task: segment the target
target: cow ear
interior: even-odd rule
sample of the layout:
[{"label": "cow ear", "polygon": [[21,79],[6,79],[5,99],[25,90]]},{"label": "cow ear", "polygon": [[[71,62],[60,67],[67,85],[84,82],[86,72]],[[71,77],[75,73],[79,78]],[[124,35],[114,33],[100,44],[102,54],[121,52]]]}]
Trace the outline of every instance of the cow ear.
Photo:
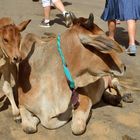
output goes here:
[{"label": "cow ear", "polygon": [[0,19],[0,28],[7,25],[14,24],[14,23],[10,17],[4,17]]},{"label": "cow ear", "polygon": [[94,23],[93,25],[94,21],[94,17],[93,13],[90,13],[89,17],[85,23],[83,23],[83,25],[86,29],[91,30],[89,29],[93,29]]},{"label": "cow ear", "polygon": [[31,22],[31,19],[21,22],[19,25],[17,25],[18,30],[22,32],[22,31],[26,29],[27,25]]},{"label": "cow ear", "polygon": [[104,35],[100,35],[96,38],[95,38],[93,42],[95,43],[93,43],[96,48],[99,48],[100,51],[104,53],[109,53],[107,52],[113,50],[119,53],[122,53],[124,50],[117,42],[109,38],[108,36]]},{"label": "cow ear", "polygon": [[74,79],[75,85],[76,88],[80,87],[84,87],[91,83],[94,83],[95,82],[102,77],[106,75],[106,73],[91,73],[94,75],[92,75],[89,73],[85,73],[85,74],[78,76]]},{"label": "cow ear", "polygon": [[120,53],[124,51],[122,47],[115,41],[111,39],[104,34],[100,35],[95,35],[88,37],[85,36],[85,37],[82,36],[81,42],[83,43],[81,44],[90,45],[92,47],[93,47],[101,52],[106,53],[107,53],[112,50],[116,51],[116,52]]}]

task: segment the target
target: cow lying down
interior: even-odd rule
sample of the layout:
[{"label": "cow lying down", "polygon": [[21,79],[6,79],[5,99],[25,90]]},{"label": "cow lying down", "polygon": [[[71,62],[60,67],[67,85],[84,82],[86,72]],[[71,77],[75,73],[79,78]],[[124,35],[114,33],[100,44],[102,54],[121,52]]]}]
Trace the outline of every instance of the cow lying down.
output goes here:
[{"label": "cow lying down", "polygon": [[[22,124],[23,130],[27,133],[33,133],[37,131],[37,125],[39,122],[45,127],[49,129],[54,129],[59,127],[65,124],[72,118],[71,127],[73,133],[78,135],[83,133],[85,131],[87,122],[91,109],[91,107],[100,101],[105,90],[110,87],[117,89],[118,81],[113,76],[122,76],[125,70],[125,66],[122,62],[117,55],[117,53],[123,52],[123,49],[114,41],[108,38],[102,30],[94,23],[94,19],[93,14],[90,14],[88,19],[82,17],[78,18],[71,14],[73,25],[63,33],[60,35],[61,43],[60,43],[66,62],[76,86],[74,95],[75,93],[79,95],[77,106],[73,108],[72,92],[70,88],[63,69],[61,58],[58,52],[57,45],[57,36],[43,44],[38,44],[42,42],[36,35],[32,34],[27,34],[23,42],[21,47],[24,54],[24,58],[19,65],[19,85],[18,89],[19,97],[19,107],[22,120]],[[104,96],[105,100],[114,105],[118,105],[121,100],[121,96],[118,91],[116,95],[111,95],[105,94],[109,97]],[[91,76],[92,80],[88,77]]]},{"label": "cow lying down", "polygon": [[20,32],[24,30],[30,21],[31,20],[24,21],[17,25],[14,24],[11,18],[5,17],[0,19],[0,78],[3,77],[2,88],[3,91],[6,96],[9,100],[11,104],[12,110],[13,115],[15,120],[19,120],[20,118],[19,110],[15,102],[15,100],[13,94],[13,87],[16,86],[17,78],[17,68],[16,63],[18,63],[21,59],[21,54],[19,49],[20,45],[21,36]]}]

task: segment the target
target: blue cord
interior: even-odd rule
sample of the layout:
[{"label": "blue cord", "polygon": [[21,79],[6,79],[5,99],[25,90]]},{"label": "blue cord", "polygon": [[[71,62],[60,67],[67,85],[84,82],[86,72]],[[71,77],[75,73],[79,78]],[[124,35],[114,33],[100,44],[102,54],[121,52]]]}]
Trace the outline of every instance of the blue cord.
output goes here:
[{"label": "blue cord", "polygon": [[57,45],[58,51],[60,55],[62,61],[63,67],[64,72],[68,81],[69,81],[69,85],[71,89],[74,89],[75,88],[75,84],[70,72],[66,64],[65,59],[61,48],[60,41],[61,43],[60,38],[60,34],[58,34],[57,41]]}]

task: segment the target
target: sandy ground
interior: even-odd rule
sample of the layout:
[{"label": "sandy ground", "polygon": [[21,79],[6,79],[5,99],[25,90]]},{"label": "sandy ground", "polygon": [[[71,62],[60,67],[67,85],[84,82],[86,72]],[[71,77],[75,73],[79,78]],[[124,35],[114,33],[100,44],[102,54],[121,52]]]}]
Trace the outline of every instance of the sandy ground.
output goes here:
[{"label": "sandy ground", "polygon": [[[137,56],[134,57],[124,54],[121,56],[125,63],[127,67],[127,71],[123,79],[121,82],[123,86],[128,86],[128,88],[123,88],[123,93],[131,92],[134,99],[134,103],[128,104],[124,103],[123,108],[114,107],[104,104],[102,102],[92,108],[92,115],[90,120],[87,126],[87,130],[83,135],[79,136],[74,136],[71,132],[71,122],[60,128],[56,130],[48,130],[44,128],[40,125],[38,127],[38,132],[34,134],[26,134],[23,132],[20,124],[16,124],[13,120],[11,111],[11,107],[6,101],[4,106],[0,108],[0,140],[47,140],[45,139],[52,140],[65,140],[63,139],[72,140],[78,140],[76,139],[85,140],[122,140],[122,136],[127,135],[134,139],[139,140],[140,138],[140,89],[139,91],[140,85],[139,81],[140,77],[140,62],[139,64],[140,56],[140,50],[139,46],[140,38],[140,23],[138,20],[137,25],[137,34],[136,38],[138,46],[137,50]],[[0,0],[0,17],[7,16],[12,17],[15,23],[19,23],[24,20],[28,19],[32,19],[32,21],[26,30],[23,34],[30,32],[35,33],[42,36],[45,32],[49,32],[60,33],[67,29],[66,28],[64,22],[63,22],[61,13],[57,10],[52,10],[51,14],[51,18],[53,22],[52,28],[45,29],[38,26],[40,21],[43,17],[43,10],[40,2],[32,2],[32,0]],[[63,0],[65,6],[68,11],[73,11],[77,17],[81,16],[88,17],[89,13],[94,13],[95,18],[95,22],[105,31],[107,31],[107,24],[103,21],[100,18],[104,5],[104,0],[87,0],[89,1],[81,0],[72,0],[66,1]],[[121,24],[116,26],[118,27],[117,34],[117,40],[123,47],[127,46],[128,37],[127,32],[127,27],[125,22],[121,22]],[[0,102],[1,100],[4,98],[0,98]]]}]

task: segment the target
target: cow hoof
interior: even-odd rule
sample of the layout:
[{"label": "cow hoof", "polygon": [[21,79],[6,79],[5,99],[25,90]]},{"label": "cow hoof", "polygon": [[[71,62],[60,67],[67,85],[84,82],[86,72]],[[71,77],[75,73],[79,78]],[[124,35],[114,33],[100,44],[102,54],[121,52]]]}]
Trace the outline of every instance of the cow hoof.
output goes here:
[{"label": "cow hoof", "polygon": [[122,108],[123,108],[123,103],[121,102],[116,106]]},{"label": "cow hoof", "polygon": [[27,127],[23,129],[24,132],[28,134],[32,134],[37,132],[38,131],[34,128],[30,127]]},{"label": "cow hoof", "polygon": [[5,104],[2,102],[0,102],[0,108]]},{"label": "cow hoof", "polygon": [[72,128],[72,133],[75,135],[81,135],[85,132],[86,128],[86,124],[79,121],[79,123],[78,121],[75,125],[74,123],[71,128]]},{"label": "cow hoof", "polygon": [[132,103],[134,100],[131,94],[132,93],[126,93],[128,94],[124,94],[122,97],[122,100],[127,103]]}]

